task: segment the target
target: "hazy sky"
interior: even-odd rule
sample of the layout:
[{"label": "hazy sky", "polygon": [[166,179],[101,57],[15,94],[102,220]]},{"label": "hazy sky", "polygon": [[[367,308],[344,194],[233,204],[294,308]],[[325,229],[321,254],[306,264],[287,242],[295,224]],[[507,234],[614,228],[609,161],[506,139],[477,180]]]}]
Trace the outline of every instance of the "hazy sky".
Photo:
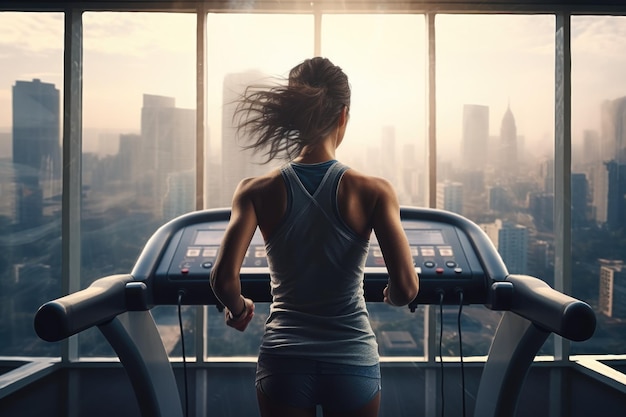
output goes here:
[{"label": "hazy sky", "polygon": [[[490,106],[490,133],[497,136],[504,111],[510,103],[519,131],[531,149],[551,149],[554,119],[554,17],[549,15],[516,16],[440,15],[437,19],[437,94],[438,131],[442,149],[456,150],[460,141],[463,104],[482,104]],[[119,13],[85,13],[84,18],[84,127],[139,132],[142,97],[144,93],[175,97],[177,107],[195,108],[195,15],[177,14]],[[384,126],[395,126],[396,140],[422,143],[425,133],[425,49],[424,18],[420,15],[327,15],[322,20],[322,53],[344,69],[349,76],[353,91],[349,140],[360,145],[380,143]],[[208,113],[209,133],[213,141],[220,137],[223,78],[226,73],[258,70],[270,75],[286,75],[291,67],[313,54],[313,17],[309,15],[238,15],[210,15],[208,21]],[[573,17],[572,36],[573,99],[572,120],[574,141],[579,138],[583,129],[598,129],[600,101],[626,95],[626,86],[622,76],[626,71],[626,17]],[[11,124],[11,89],[16,81],[36,78],[62,86],[63,44],[63,14],[33,13],[0,13],[0,131],[9,131]]]}]

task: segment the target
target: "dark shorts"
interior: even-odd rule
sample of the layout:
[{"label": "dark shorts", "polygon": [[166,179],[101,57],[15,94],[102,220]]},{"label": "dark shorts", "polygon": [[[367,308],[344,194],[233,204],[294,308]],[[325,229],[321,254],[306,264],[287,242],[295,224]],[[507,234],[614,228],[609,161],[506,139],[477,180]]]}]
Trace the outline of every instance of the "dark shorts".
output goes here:
[{"label": "dark shorts", "polygon": [[271,400],[280,403],[297,408],[314,408],[317,404],[328,410],[339,411],[354,410],[360,408],[372,400],[381,389],[380,364],[369,366],[359,366],[338,364],[307,359],[261,354],[258,360],[256,376],[256,388]]}]

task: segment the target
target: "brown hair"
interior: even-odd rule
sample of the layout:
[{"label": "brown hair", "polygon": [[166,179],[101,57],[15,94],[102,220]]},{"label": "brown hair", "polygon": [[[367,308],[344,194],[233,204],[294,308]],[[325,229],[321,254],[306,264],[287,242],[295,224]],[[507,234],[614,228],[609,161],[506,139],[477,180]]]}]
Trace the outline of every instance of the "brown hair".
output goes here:
[{"label": "brown hair", "polygon": [[298,155],[305,146],[315,143],[332,132],[345,105],[349,108],[351,92],[347,77],[340,67],[336,66],[326,58],[317,57],[306,60],[290,70],[287,84],[272,87],[248,86],[239,101],[234,114],[235,123],[239,134],[245,133],[249,143],[243,147],[257,152],[263,150],[268,162],[276,158],[292,159]]}]

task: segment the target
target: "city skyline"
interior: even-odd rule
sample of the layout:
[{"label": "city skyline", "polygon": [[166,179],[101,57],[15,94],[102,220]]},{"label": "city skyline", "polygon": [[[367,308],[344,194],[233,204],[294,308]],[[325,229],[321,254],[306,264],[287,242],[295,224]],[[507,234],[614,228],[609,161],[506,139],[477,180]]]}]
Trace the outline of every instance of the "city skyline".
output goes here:
[{"label": "city skyline", "polygon": [[[518,120],[518,134],[525,137],[530,149],[549,154],[553,140],[554,17],[549,15],[527,16],[469,16],[441,15],[437,17],[438,67],[438,134],[441,150],[457,151],[461,138],[460,123],[463,103],[489,105],[493,120],[500,119],[509,104]],[[143,93],[176,97],[179,107],[195,108],[195,18],[186,14],[138,13],[85,13],[84,129],[119,129],[133,134],[139,131],[137,106]],[[423,15],[364,16],[324,16],[322,51],[347,71],[353,85],[354,103],[347,143],[375,143],[378,139],[375,126],[395,125],[399,143],[414,142],[420,145],[424,138],[424,74]],[[208,135],[212,146],[222,137],[218,111],[221,105],[221,84],[225,74],[254,68],[270,75],[283,74],[301,59],[312,55],[312,16],[210,15],[208,46],[210,63],[208,79]],[[602,102],[626,95],[626,88],[616,82],[626,66],[626,59],[617,52],[626,48],[624,18],[572,16],[573,81],[572,92],[572,135],[575,143],[581,143],[584,130],[600,128],[600,106]],[[17,79],[41,78],[60,87],[62,79],[62,14],[48,13],[35,14],[1,13],[0,19],[11,19],[0,27],[0,64],[10,59],[12,64],[0,76],[0,110],[6,107],[11,83]],[[250,37],[259,23],[269,30],[268,40],[281,38],[287,41],[279,55],[258,47]],[[369,61],[358,51],[366,45],[377,58]],[[0,111],[0,129],[10,128],[6,111]],[[368,106],[370,92],[380,103],[394,103],[390,106]],[[43,63],[38,70],[26,64],[34,58]],[[295,35],[286,40],[282,34],[289,28],[295,28]],[[395,65],[398,56],[410,66],[410,70]],[[412,97],[405,96],[406,85],[416,92]],[[154,33],[153,27],[169,27],[162,33]],[[221,48],[245,51],[234,55]],[[360,43],[349,42],[358,33]],[[123,101],[118,99],[117,91],[124,91]],[[387,29],[396,26],[400,34]],[[116,86],[111,84],[111,76],[115,76]],[[354,46],[346,51],[348,42]]]}]

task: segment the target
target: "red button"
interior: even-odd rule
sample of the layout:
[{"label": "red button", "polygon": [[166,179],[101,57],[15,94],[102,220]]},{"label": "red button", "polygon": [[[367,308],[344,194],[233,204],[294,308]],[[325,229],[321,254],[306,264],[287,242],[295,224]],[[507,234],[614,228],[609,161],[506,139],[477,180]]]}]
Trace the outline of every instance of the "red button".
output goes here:
[{"label": "red button", "polygon": [[435,272],[438,274],[443,274],[444,270],[443,268],[439,267],[435,269]]},{"label": "red button", "polygon": [[180,272],[183,274],[187,274],[189,273],[189,269],[187,268],[182,268]]}]

